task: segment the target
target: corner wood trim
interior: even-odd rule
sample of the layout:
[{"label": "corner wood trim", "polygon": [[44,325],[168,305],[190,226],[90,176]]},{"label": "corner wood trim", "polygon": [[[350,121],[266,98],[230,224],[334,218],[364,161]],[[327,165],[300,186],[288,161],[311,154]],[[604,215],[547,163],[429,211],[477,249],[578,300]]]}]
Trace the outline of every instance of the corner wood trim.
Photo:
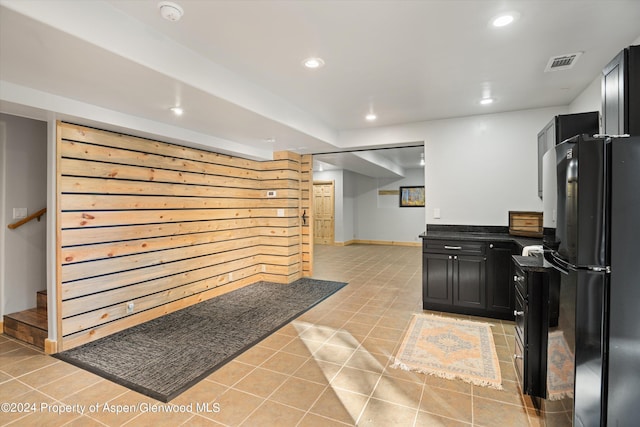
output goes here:
[{"label": "corner wood trim", "polygon": [[44,352],[47,354],[54,354],[58,352],[57,347],[57,341],[48,339],[45,339],[44,344]]},{"label": "corner wood trim", "polygon": [[0,334],[4,333],[4,321],[2,320],[0,320]]}]

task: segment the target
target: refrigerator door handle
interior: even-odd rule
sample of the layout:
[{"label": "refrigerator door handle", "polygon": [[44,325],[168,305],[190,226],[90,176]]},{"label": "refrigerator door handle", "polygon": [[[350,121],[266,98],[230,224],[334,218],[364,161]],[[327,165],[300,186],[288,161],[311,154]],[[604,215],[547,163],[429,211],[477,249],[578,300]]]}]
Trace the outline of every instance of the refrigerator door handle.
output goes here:
[{"label": "refrigerator door handle", "polygon": [[589,271],[598,272],[611,273],[611,270],[610,266],[601,267],[599,266],[589,266],[588,269]]},{"label": "refrigerator door handle", "polygon": [[551,253],[552,260],[552,264],[559,270],[564,273],[567,273],[570,269],[575,268],[574,266],[558,256],[555,252]]}]

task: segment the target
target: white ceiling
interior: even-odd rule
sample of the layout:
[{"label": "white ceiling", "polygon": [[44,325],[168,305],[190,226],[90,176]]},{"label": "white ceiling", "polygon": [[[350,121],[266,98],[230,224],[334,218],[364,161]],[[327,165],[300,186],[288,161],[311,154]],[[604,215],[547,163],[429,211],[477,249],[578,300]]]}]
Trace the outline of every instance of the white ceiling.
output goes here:
[{"label": "white ceiling", "polygon": [[[95,120],[109,122],[107,111],[138,118],[145,126],[128,126],[119,121],[123,131],[142,133],[166,128],[175,140],[196,141],[217,151],[259,158],[272,151],[286,149],[304,153],[341,151],[340,131],[430,120],[568,104],[593,81],[614,54],[640,37],[640,0],[481,1],[457,0],[429,1],[364,1],[176,0],[186,11],[180,22],[168,22],[160,17],[156,0],[62,1],[0,0],[0,111],[24,113],[26,104],[35,112],[57,111],[59,117],[90,124]],[[543,73],[550,56],[584,51],[572,70]],[[501,29],[489,27],[490,18],[510,9],[521,15],[515,24]],[[327,64],[322,69],[308,70],[300,65],[307,56],[321,56]],[[182,117],[172,117],[167,108],[178,103],[186,110]],[[497,100],[490,106],[480,106],[478,100],[488,94]],[[375,123],[365,122],[364,115],[372,109],[379,117]],[[117,117],[103,127],[119,127]]]}]

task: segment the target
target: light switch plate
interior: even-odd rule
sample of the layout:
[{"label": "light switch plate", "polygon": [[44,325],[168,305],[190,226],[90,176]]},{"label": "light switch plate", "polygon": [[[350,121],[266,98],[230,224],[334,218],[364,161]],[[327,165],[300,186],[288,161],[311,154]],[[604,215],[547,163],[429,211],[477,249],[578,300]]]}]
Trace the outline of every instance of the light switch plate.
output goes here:
[{"label": "light switch plate", "polygon": [[434,208],[433,213],[434,220],[435,219],[439,219],[441,214],[440,212],[440,208]]},{"label": "light switch plate", "polygon": [[19,219],[26,218],[28,214],[28,212],[27,208],[13,208],[13,219]]},{"label": "light switch plate", "polygon": [[277,216],[279,217],[283,217],[285,216],[285,212],[284,209],[277,209]]}]

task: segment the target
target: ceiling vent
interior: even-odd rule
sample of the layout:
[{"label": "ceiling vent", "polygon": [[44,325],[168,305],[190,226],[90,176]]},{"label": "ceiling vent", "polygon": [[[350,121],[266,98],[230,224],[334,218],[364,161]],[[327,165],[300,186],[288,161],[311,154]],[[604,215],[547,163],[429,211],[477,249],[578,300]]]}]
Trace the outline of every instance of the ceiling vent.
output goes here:
[{"label": "ceiling vent", "polygon": [[579,52],[575,53],[567,54],[551,57],[549,60],[544,71],[547,72],[553,71],[566,70],[572,68],[577,60],[582,54],[584,52]]}]

